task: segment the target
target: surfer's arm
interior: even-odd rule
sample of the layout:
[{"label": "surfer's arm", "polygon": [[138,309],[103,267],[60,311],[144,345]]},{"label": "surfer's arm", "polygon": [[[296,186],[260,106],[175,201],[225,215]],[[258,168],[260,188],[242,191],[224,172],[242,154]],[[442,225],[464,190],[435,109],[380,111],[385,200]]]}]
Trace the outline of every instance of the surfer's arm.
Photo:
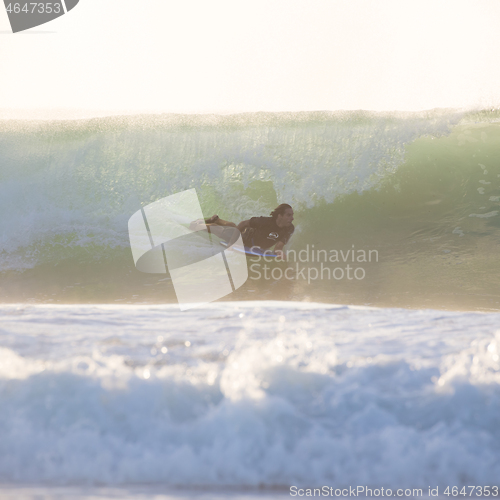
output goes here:
[{"label": "surfer's arm", "polygon": [[237,227],[241,234],[242,232],[243,234],[244,229],[248,227],[250,227],[250,220],[247,220],[240,222]]}]

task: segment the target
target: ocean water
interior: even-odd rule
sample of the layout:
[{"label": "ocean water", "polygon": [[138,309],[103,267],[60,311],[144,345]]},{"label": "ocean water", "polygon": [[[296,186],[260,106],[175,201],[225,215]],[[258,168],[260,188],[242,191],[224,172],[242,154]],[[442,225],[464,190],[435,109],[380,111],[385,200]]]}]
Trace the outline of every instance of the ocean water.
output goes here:
[{"label": "ocean water", "polygon": [[[126,224],[130,216],[145,205],[182,190],[196,188],[204,215],[218,214],[223,218],[237,222],[253,216],[266,215],[279,203],[286,202],[294,206],[296,231],[287,248],[294,252],[293,269],[284,280],[278,269],[266,280],[261,262],[244,286],[225,300],[306,300],[376,306],[499,311],[500,299],[496,277],[500,233],[500,114],[498,110],[467,112],[437,110],[423,113],[258,113],[226,116],[166,115],[104,118],[69,121],[0,121],[0,298],[1,302],[68,303],[176,303],[176,298],[169,275],[147,275],[134,269]],[[329,269],[315,279],[322,266]]]},{"label": "ocean water", "polygon": [[[436,489],[443,498],[446,486],[497,486],[500,475],[500,292],[498,288],[500,228],[500,112],[437,110],[424,113],[259,113],[227,116],[161,115],[66,121],[0,121],[0,499],[112,499],[144,500],[290,498],[290,487],[375,488]],[[212,304],[180,312],[170,274],[143,274],[134,267],[127,228],[129,216],[150,203],[180,191],[196,188],[204,215],[215,214],[236,222],[257,215],[266,215],[280,202],[294,206],[296,230],[288,246],[287,264],[248,258],[249,278],[240,289]]]},{"label": "ocean water", "polygon": [[154,485],[165,488],[229,488],[285,492],[291,487],[351,487],[420,488],[472,485],[495,486],[500,476],[500,359],[500,335],[498,314],[379,308],[270,301],[219,303],[181,313],[175,305],[6,305],[0,306],[0,479],[1,483],[40,486],[101,486]]}]

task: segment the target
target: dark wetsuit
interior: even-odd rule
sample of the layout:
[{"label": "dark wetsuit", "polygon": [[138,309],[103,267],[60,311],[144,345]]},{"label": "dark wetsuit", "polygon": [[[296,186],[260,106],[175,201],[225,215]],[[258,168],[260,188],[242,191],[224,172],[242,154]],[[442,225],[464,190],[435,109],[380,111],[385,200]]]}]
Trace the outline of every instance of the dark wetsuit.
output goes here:
[{"label": "dark wetsuit", "polygon": [[257,246],[264,250],[270,248],[280,241],[284,244],[287,243],[294,231],[294,226],[282,227],[277,226],[275,220],[271,217],[252,217],[249,221],[249,226],[243,233],[243,241],[245,246],[248,247]]}]

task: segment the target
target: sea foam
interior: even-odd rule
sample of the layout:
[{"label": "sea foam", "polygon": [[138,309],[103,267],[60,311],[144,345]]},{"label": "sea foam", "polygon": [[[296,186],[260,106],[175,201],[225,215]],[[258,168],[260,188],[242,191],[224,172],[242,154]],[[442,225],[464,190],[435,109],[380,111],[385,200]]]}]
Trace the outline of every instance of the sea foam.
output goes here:
[{"label": "sea foam", "polygon": [[98,484],[158,483],[173,486],[286,487],[293,484],[312,487],[362,485],[409,488],[433,485],[492,485],[500,476],[498,415],[500,411],[500,337],[497,314],[459,313],[425,310],[382,309],[300,303],[242,302],[215,304],[183,314],[174,306],[0,306],[0,481],[9,483]]}]

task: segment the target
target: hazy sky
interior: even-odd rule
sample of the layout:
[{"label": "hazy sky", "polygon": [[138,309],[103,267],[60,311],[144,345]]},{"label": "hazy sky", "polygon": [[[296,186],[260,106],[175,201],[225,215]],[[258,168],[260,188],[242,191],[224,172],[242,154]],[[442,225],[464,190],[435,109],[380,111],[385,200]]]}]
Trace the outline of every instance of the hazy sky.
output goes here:
[{"label": "hazy sky", "polygon": [[441,107],[500,106],[500,0],[494,0],[226,0],[81,0],[66,16],[23,33],[12,34],[5,9],[0,4],[0,110],[23,109],[34,113],[38,110],[76,109],[112,111],[187,112],[284,111],[354,109],[387,110],[417,110]]}]

